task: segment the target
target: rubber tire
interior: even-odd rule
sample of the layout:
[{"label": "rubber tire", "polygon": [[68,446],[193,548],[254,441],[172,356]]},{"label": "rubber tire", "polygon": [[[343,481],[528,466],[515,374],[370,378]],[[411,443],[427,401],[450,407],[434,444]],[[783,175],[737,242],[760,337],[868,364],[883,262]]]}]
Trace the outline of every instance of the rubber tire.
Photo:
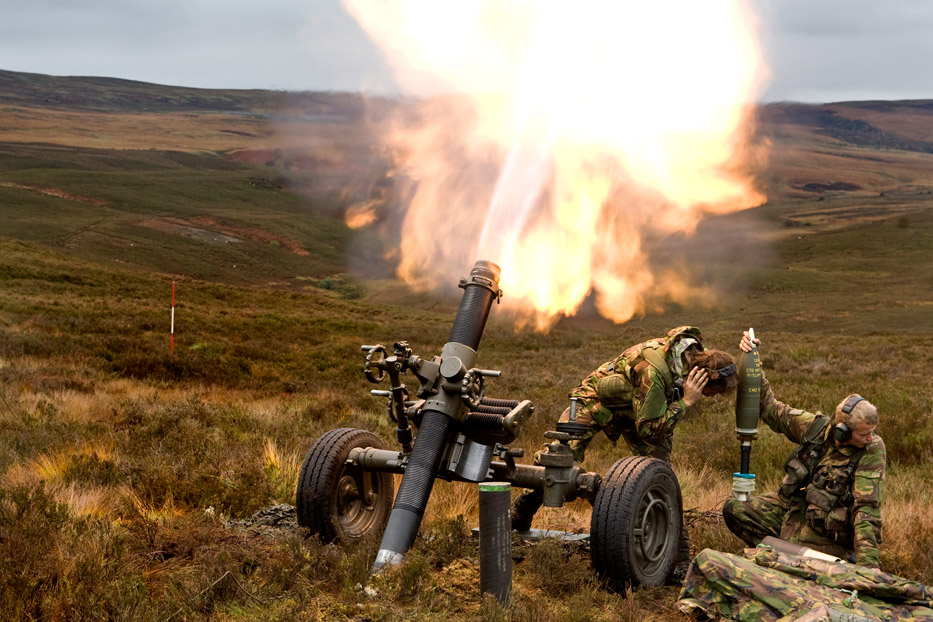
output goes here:
[{"label": "rubber tire", "polygon": [[[351,542],[361,540],[384,531],[392,506],[394,494],[394,479],[392,473],[367,471],[346,462],[351,449],[370,447],[381,449],[383,445],[378,437],[364,429],[340,428],[326,433],[316,441],[307,454],[299,475],[296,496],[297,519],[300,526],[307,528],[324,542]],[[369,483],[373,493],[369,503],[360,493]]]},{"label": "rubber tire", "polygon": [[[611,588],[621,591],[640,586],[651,587],[665,584],[672,574],[678,557],[682,528],[682,503],[679,484],[669,464],[656,458],[637,456],[620,459],[610,468],[595,497],[591,521],[590,545],[592,561],[595,571]],[[636,536],[636,530],[647,516],[652,522],[652,540],[649,545],[650,552],[645,552],[640,538]],[[654,525],[663,525],[664,531],[659,534]]]}]

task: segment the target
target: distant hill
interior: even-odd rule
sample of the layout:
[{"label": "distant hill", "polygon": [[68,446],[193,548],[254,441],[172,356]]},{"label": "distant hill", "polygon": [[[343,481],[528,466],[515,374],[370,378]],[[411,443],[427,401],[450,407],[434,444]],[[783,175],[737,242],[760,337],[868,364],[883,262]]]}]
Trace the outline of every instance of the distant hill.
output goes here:
[{"label": "distant hill", "polygon": [[123,79],[100,77],[64,77],[0,70],[0,105],[50,108],[64,110],[95,112],[238,112],[266,113],[300,109],[306,114],[315,114],[348,121],[359,119],[366,111],[365,99],[357,94],[333,92],[295,92],[260,90],[206,89],[160,85]]},{"label": "distant hill", "polygon": [[[357,94],[184,88],[100,77],[60,77],[0,70],[0,201],[5,220],[1,235],[53,245],[91,260],[124,262],[139,267],[225,281],[303,286],[303,279],[328,279],[350,271],[368,277],[392,274],[391,255],[398,238],[397,202],[404,201],[392,163],[380,147],[384,123],[409,103]],[[820,105],[778,103],[761,106],[758,112],[759,180],[769,203],[755,212],[786,236],[884,218],[902,218],[933,206],[933,100],[886,102],[844,102]],[[345,222],[347,211],[364,205],[376,218],[364,229],[353,232]]]},{"label": "distant hill", "polygon": [[282,94],[268,91],[254,90],[248,91],[199,89],[157,85],[129,80],[99,77],[62,77],[0,70],[0,102],[5,105],[50,107],[70,110],[123,112],[156,111],[184,111],[207,110],[247,111],[267,109],[281,99]]},{"label": "distant hill", "polygon": [[[324,279],[344,283],[350,244],[357,238],[343,221],[344,210],[358,201],[369,201],[387,172],[369,126],[394,103],[347,93],[298,93],[180,88],[110,78],[67,77],[0,71],[0,205],[5,219],[0,235],[46,244],[87,259],[219,281],[304,287]],[[362,251],[351,253],[366,263],[369,252],[380,254],[379,244],[364,244]],[[369,267],[377,277],[385,271]]]},{"label": "distant hill", "polygon": [[809,127],[826,136],[838,139],[850,144],[864,147],[933,153],[933,100],[845,102],[836,104],[815,105],[795,104],[773,104],[762,107],[762,120],[771,125],[793,124]]},{"label": "distant hill", "polygon": [[781,103],[762,106],[759,111],[759,133],[763,141],[767,141],[770,153],[767,171],[763,179],[770,205],[781,213],[780,217],[786,225],[835,227],[864,220],[901,216],[930,207],[933,187],[933,100],[844,102],[816,105]]}]

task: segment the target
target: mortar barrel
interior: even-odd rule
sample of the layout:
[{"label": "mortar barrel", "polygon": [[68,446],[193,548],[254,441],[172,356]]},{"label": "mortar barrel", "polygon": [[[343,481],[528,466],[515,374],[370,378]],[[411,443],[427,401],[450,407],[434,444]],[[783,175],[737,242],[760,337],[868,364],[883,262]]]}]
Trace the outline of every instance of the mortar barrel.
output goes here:
[{"label": "mortar barrel", "polygon": [[418,436],[416,437],[411,455],[399,488],[374,565],[374,570],[378,570],[385,566],[399,564],[413,544],[422,520],[448,436],[453,419],[444,414],[433,410],[424,414]]},{"label": "mortar barrel", "polygon": [[[374,564],[374,572],[388,565],[400,564],[416,538],[441,460],[449,440],[454,433],[455,422],[464,407],[459,390],[442,388],[439,394],[432,398],[425,409],[406,469]],[[469,278],[460,282],[465,291],[453,325],[449,341],[444,350],[464,350],[455,344],[465,346],[475,353],[480,341],[492,304],[500,295],[498,284],[500,269],[495,263],[477,260]],[[472,361],[465,364],[471,367]]]},{"label": "mortar barrel", "polygon": [[500,274],[500,269],[495,263],[484,261],[477,261],[464,287],[465,291],[456,317],[448,341],[465,345],[476,351],[481,339],[492,303],[499,295],[498,282]]}]

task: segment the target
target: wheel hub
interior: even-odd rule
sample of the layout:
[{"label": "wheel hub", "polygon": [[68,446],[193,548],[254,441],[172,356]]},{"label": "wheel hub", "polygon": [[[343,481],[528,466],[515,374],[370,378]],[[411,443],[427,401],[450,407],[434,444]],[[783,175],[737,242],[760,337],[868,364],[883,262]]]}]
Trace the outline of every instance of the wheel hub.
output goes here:
[{"label": "wheel hub", "polygon": [[372,488],[366,473],[362,472],[352,472],[348,470],[342,474],[337,490],[336,513],[339,521],[344,529],[350,532],[355,532],[367,528],[371,519],[377,494]]},{"label": "wheel hub", "polygon": [[641,500],[636,515],[636,528],[632,530],[636,545],[635,550],[636,557],[643,572],[648,575],[654,574],[663,563],[669,548],[668,533],[670,528],[669,519],[669,506],[660,492],[650,489]]}]

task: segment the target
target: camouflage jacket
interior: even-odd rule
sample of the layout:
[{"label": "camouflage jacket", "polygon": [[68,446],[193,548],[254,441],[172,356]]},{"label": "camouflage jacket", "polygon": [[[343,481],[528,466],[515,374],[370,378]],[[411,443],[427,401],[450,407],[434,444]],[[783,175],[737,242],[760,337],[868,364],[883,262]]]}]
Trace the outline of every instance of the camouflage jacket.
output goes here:
[{"label": "camouflage jacket", "polygon": [[[672,437],[675,424],[685,415],[686,407],[681,396],[683,380],[686,374],[683,361],[678,360],[683,354],[683,349],[694,342],[702,346],[702,336],[696,327],[683,326],[671,330],[665,338],[652,339],[629,348],[614,359],[603,364],[584,379],[579,386],[570,392],[569,397],[578,399],[578,412],[583,414],[583,420],[592,419],[612,437],[619,438],[612,429],[635,428],[638,438],[649,442]],[[611,384],[615,390],[606,391],[607,380],[618,380]],[[635,454],[648,453],[639,447],[630,447]],[[646,357],[645,350],[655,350],[658,356]]]},{"label": "camouflage jacket", "polygon": [[[886,464],[885,442],[877,434],[863,450],[847,445],[837,446],[832,437],[833,422],[824,415],[794,408],[777,400],[763,373],[760,407],[760,417],[773,430],[800,445],[794,455],[799,456],[808,448],[807,473],[792,486],[782,485],[781,495],[792,505],[780,530],[782,538],[843,557],[854,550],[857,564],[880,567],[879,550],[882,522],[881,505]],[[792,479],[789,468],[785,483]],[[826,489],[839,494],[829,496]]]}]

